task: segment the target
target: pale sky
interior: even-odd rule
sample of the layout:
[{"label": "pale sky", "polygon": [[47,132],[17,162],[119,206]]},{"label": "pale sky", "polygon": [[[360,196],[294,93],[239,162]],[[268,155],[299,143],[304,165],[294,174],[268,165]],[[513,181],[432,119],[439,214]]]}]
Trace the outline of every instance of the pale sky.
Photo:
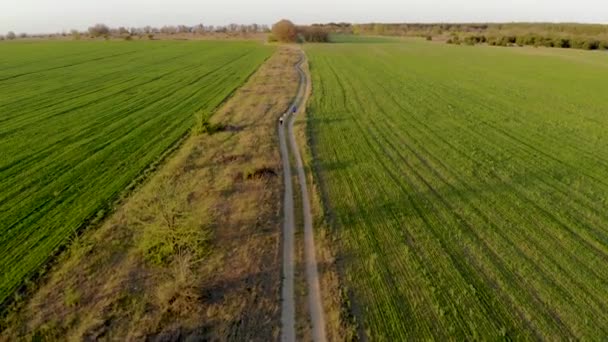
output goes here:
[{"label": "pale sky", "polygon": [[33,33],[45,33],[67,31],[73,28],[84,29],[96,23],[104,23],[112,27],[121,26],[131,27],[173,25],[193,25],[201,23],[208,25],[222,25],[231,23],[248,24],[253,23],[270,24],[282,18],[288,18],[298,24],[306,24],[320,22],[340,21],[364,23],[369,22],[504,22],[523,21],[608,23],[608,0],[301,0],[157,0],[0,0],[0,35],[9,31]]}]

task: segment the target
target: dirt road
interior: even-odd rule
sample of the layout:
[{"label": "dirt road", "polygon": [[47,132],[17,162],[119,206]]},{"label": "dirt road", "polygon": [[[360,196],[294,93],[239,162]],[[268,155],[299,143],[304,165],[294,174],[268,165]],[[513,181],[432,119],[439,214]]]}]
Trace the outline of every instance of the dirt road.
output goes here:
[{"label": "dirt road", "polygon": [[315,251],[311,211],[304,166],[293,130],[294,119],[297,114],[303,112],[306,98],[306,91],[309,81],[306,74],[302,69],[302,65],[307,59],[302,51],[301,59],[295,66],[300,76],[300,81],[297,94],[285,118],[285,123],[279,125],[279,133],[284,172],[285,186],[284,209],[284,246],[283,253],[284,257],[283,272],[284,276],[282,291],[283,297],[282,310],[282,329],[281,340],[286,341],[295,341],[295,319],[293,283],[294,279],[294,216],[292,179],[285,130],[286,125],[288,129],[287,133],[296,165],[296,170],[302,198],[302,205],[304,225],[304,248],[308,298],[313,341],[317,342],[326,341],[325,326]]}]

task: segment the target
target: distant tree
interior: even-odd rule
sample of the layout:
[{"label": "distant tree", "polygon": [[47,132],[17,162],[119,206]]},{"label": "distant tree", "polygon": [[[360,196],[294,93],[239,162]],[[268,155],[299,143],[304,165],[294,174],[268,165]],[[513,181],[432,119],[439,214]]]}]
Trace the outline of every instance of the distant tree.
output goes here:
[{"label": "distant tree", "polygon": [[6,36],[6,39],[10,40],[14,40],[16,38],[16,34],[12,31],[9,31]]},{"label": "distant tree", "polygon": [[193,28],[193,32],[196,34],[201,35],[205,33],[205,26],[202,24],[198,24]]},{"label": "distant tree", "polygon": [[189,33],[193,30],[191,28],[185,25],[178,25],[177,28],[177,32],[180,33]]},{"label": "distant tree", "polygon": [[272,31],[274,38],[281,42],[295,42],[297,37],[297,30],[295,25],[291,21],[284,19],[276,23],[272,27]]},{"label": "distant tree", "polygon": [[96,24],[95,26],[89,27],[88,32],[89,30],[90,35],[94,37],[107,36],[110,32],[110,28],[107,26],[103,24]]},{"label": "distant tree", "polygon": [[72,29],[70,32],[71,35],[74,40],[79,40],[81,37],[80,32],[78,30]]},{"label": "distant tree", "polygon": [[0,35],[0,41],[5,40],[5,36],[4,35]]},{"label": "distant tree", "polygon": [[118,30],[118,34],[121,35],[125,35],[129,34],[129,30],[125,27],[119,27]]},{"label": "distant tree", "polygon": [[230,23],[232,24],[229,24],[227,28],[229,32],[237,32],[239,28],[239,25],[234,23]]},{"label": "distant tree", "polygon": [[28,37],[27,33],[20,33],[19,36],[19,38],[26,38]]}]

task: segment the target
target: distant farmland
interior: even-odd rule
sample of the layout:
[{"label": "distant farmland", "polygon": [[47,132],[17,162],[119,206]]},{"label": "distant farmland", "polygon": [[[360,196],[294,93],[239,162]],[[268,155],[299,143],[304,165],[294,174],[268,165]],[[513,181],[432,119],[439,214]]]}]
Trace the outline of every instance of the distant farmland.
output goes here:
[{"label": "distant farmland", "polygon": [[503,337],[514,339],[579,339],[600,340],[608,335],[608,62],[604,53],[525,48],[509,49],[453,46],[415,41],[393,43],[308,45],[314,92],[310,105],[311,134],[318,170],[335,225],[335,234],[344,268],[343,281],[352,297],[354,311],[362,317],[362,327],[372,340],[468,339],[491,340]]},{"label": "distant farmland", "polygon": [[0,303],[7,299],[20,283],[37,269],[88,220],[102,214],[110,202],[167,149],[181,138],[193,124],[194,113],[201,110],[208,114],[250,75],[272,52],[272,48],[249,42],[165,42],[32,42],[0,44]]}]

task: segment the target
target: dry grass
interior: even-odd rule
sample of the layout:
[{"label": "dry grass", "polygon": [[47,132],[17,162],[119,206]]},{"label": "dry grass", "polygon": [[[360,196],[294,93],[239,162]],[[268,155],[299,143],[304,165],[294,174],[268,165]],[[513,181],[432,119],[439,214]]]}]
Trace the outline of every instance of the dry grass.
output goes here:
[{"label": "dry grass", "polygon": [[15,307],[1,324],[0,340],[40,338],[44,340],[141,340],[152,339],[169,340],[190,338],[220,340],[272,340],[278,338],[280,325],[280,272],[281,200],[280,158],[276,130],[277,119],[286,108],[296,89],[297,75],[293,67],[298,55],[293,49],[280,48],[213,117],[211,124],[221,124],[224,129],[217,133],[191,136],[155,175],[120,206],[99,229],[89,231],[75,241],[45,278],[32,296]]}]

